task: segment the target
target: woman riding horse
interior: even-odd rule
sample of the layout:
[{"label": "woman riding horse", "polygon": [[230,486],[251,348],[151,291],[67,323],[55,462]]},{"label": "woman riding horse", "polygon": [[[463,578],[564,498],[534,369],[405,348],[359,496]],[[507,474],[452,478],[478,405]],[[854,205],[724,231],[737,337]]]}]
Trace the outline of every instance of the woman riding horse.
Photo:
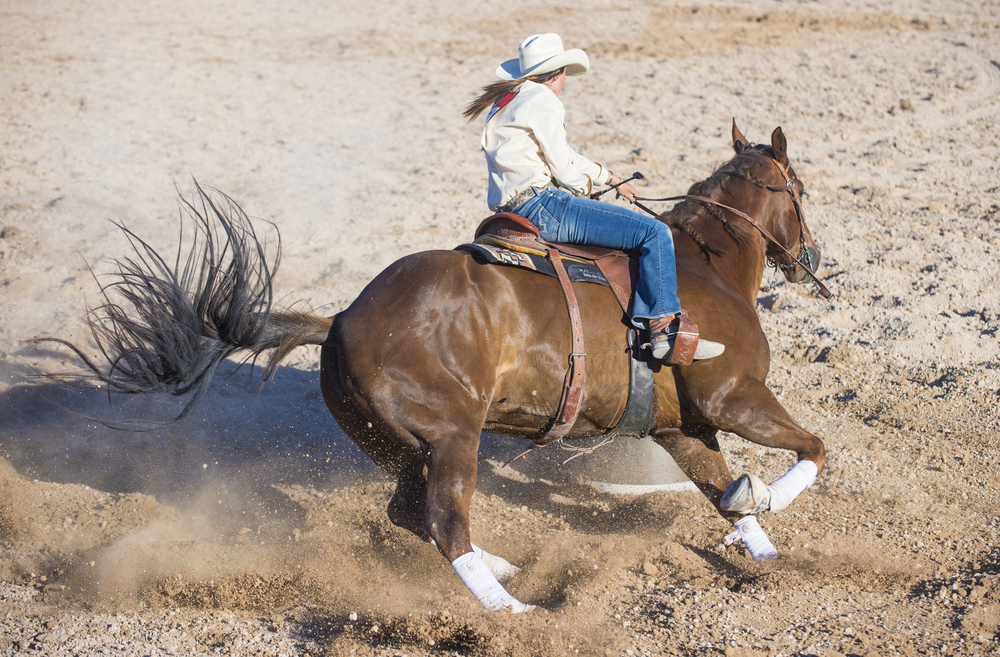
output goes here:
[{"label": "woman riding horse", "polygon": [[538,228],[543,239],[554,242],[573,243],[632,251],[639,253],[639,277],[632,310],[632,323],[639,329],[648,328],[653,357],[675,365],[691,363],[690,347],[696,345],[692,360],[702,360],[722,354],[726,346],[697,338],[697,327],[684,315],[677,294],[677,278],[671,229],[658,220],[621,207],[594,200],[594,184],[617,185],[618,197],[634,202],[637,190],[611,171],[577,153],[567,145],[563,106],[558,97],[568,77],[581,75],[589,70],[589,58],[581,49],[564,50],[560,36],[551,33],[530,36],[520,44],[518,58],[503,62],[495,72],[502,81],[488,85],[464,112],[470,122],[490,107],[481,141],[489,173],[488,203],[491,210],[523,215]]},{"label": "woman riding horse", "polygon": [[[394,524],[435,545],[468,588],[487,609],[530,610],[503,587],[518,569],[471,542],[470,507],[476,489],[480,432],[502,433],[544,444],[562,388],[571,329],[564,316],[537,310],[559,296],[558,281],[521,268],[486,265],[465,251],[427,251],[403,256],[378,275],[345,310],[330,318],[272,307],[277,257],[270,261],[247,216],[232,199],[198,188],[198,198],[184,203],[200,234],[188,256],[164,259],[132,233],[133,257],[118,260],[119,276],[104,289],[105,301],[87,317],[103,361],[91,360],[85,351],[60,338],[43,339],[68,345],[80,357],[83,373],[52,376],[75,384],[90,378],[103,392],[191,394],[181,418],[202,395],[218,366],[235,352],[270,353],[264,379],[299,345],[321,345],[321,391],[328,407],[343,431],[397,483],[386,513]],[[803,186],[790,165],[782,128],[773,131],[770,145],[751,145],[733,124],[734,158],[689,190],[688,199],[660,217],[676,231],[676,270],[685,304],[709,336],[734,347],[719,357],[682,368],[653,364],[653,415],[649,436],[666,450],[727,522],[755,560],[777,557],[755,514],[783,509],[814,482],[825,461],[824,442],[796,422],[765,385],[771,354],[755,308],[766,259],[773,258],[789,282],[802,282],[820,258],[798,202]],[[602,435],[618,424],[628,391],[628,357],[618,301],[606,286],[580,284],[575,291],[586,320],[588,376],[580,415],[566,440]],[[719,431],[734,433],[758,445],[794,452],[797,461],[782,478],[768,485],[752,473],[734,481],[716,438]],[[153,430],[163,423],[140,420],[140,429]],[[386,323],[387,312],[406,321]]]}]

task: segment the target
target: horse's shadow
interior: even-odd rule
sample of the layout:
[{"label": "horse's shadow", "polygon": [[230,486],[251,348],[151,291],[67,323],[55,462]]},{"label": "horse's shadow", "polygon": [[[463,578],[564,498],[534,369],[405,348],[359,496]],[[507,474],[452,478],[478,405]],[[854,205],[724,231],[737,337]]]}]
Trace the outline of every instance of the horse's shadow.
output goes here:
[{"label": "horse's shadow", "polygon": [[[227,361],[189,415],[172,423],[189,399],[158,395],[107,395],[94,391],[87,393],[41,377],[15,359],[0,360],[0,376],[14,385],[0,393],[0,414],[3,418],[0,453],[25,478],[64,484],[81,484],[109,493],[152,495],[165,503],[184,506],[211,491],[231,489],[270,508],[289,506],[274,486],[299,485],[323,490],[389,479],[336,424],[321,397],[318,370],[281,366],[271,380],[261,385],[260,369]],[[648,510],[642,499],[618,501],[576,481],[572,467],[565,465],[566,453],[551,447],[531,452],[509,468],[500,467],[530,447],[530,441],[484,432],[480,445],[479,492],[497,496],[507,504],[561,516],[574,528],[601,533],[633,529],[649,520]],[[163,422],[161,427],[146,431],[116,430],[88,418],[96,418],[112,423]],[[593,508],[607,509],[609,499],[615,512],[592,515]]]},{"label": "horse's shadow", "polygon": [[[187,400],[161,395],[106,395],[99,392],[84,392],[34,375],[30,369],[9,362],[0,371],[13,385],[0,395],[3,424],[0,452],[25,477],[59,483],[84,484],[106,492],[151,494],[168,499],[202,487],[206,480],[252,478],[264,485],[280,484],[328,487],[378,475],[380,471],[334,422],[323,401],[319,390],[319,371],[280,367],[273,380],[261,386],[258,369],[226,362],[205,394],[183,419],[173,422]],[[92,420],[96,418],[112,423],[163,422],[161,427],[146,431],[115,430]]]}]

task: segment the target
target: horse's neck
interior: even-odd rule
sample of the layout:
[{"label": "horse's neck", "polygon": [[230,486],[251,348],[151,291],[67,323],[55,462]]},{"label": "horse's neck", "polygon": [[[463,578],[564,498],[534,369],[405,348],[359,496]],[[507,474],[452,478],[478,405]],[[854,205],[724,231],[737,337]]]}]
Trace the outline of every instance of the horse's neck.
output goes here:
[{"label": "horse's neck", "polygon": [[[722,253],[711,257],[710,262],[722,278],[728,282],[749,303],[755,303],[766,261],[766,245],[755,228],[743,218],[726,211],[723,216],[732,224],[731,229],[744,239],[737,238],[727,230],[725,224],[712,214],[701,207],[695,228],[705,237],[707,243],[720,249]],[[723,198],[718,202],[746,213],[752,217],[759,217],[763,209],[763,203],[748,203],[739,199]]]}]

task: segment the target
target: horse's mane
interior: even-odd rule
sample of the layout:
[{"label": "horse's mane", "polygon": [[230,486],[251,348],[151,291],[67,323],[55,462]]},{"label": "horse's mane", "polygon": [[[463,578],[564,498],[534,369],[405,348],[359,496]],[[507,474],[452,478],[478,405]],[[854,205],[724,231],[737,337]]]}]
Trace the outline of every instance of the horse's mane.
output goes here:
[{"label": "horse's mane", "polygon": [[[736,243],[739,249],[748,248],[756,238],[757,233],[745,220],[735,217],[718,206],[693,200],[688,200],[679,204],[672,210],[661,217],[664,222],[691,238],[701,249],[707,255],[711,254],[718,255],[724,252],[722,248],[708,240],[700,228],[703,218],[707,215],[722,224],[725,231]],[[747,181],[759,188],[766,188],[769,184],[752,173],[751,169],[760,162],[760,156],[767,157],[769,153],[773,152],[770,146],[751,146],[716,168],[710,177],[691,186],[686,194],[714,199],[717,191],[728,191],[733,178]]]}]

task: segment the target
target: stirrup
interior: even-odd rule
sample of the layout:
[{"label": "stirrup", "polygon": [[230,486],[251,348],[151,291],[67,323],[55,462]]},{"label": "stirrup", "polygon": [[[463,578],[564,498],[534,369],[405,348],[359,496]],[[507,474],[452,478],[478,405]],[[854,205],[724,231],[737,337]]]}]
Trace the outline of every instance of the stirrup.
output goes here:
[{"label": "stirrup", "polygon": [[652,355],[654,359],[661,360],[671,365],[687,365],[696,360],[702,360],[712,358],[722,354],[725,350],[725,344],[700,339],[697,325],[690,319],[686,311],[682,310],[666,329],[656,330],[651,329],[650,342],[642,346],[652,348]]}]

